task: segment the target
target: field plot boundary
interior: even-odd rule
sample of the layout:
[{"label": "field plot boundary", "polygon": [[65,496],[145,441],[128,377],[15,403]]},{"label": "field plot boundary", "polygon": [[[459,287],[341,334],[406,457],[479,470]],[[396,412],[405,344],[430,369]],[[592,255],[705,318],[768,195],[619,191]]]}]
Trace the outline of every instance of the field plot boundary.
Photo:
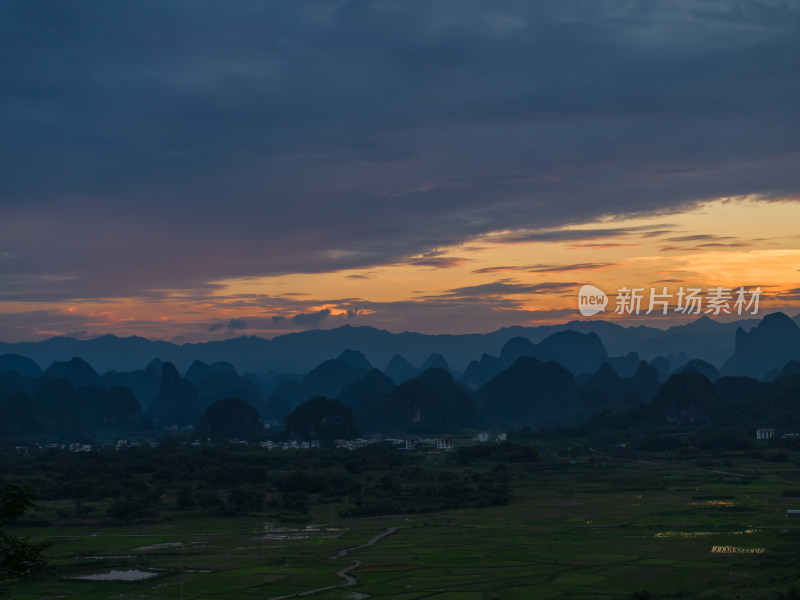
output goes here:
[{"label": "field plot boundary", "polygon": [[[336,571],[335,575],[346,580],[342,584],[316,588],[298,593],[268,598],[271,600],[283,600],[289,598],[305,597],[319,593],[350,586],[357,584],[357,579],[349,573],[361,566],[362,561],[355,559],[352,564]],[[372,546],[382,539],[398,531],[399,527],[389,527],[387,530],[375,536],[365,543],[360,545],[347,548],[340,550],[336,555],[329,557],[333,560],[345,557],[351,552],[357,550]]]}]

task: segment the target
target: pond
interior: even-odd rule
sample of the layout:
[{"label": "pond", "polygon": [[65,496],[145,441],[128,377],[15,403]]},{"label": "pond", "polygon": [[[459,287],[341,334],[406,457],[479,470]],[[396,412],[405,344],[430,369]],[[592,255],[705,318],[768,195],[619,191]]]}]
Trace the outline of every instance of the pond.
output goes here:
[{"label": "pond", "polygon": [[99,573],[74,577],[74,579],[97,581],[136,581],[146,579],[159,574],[155,572],[136,570],[112,570],[105,573]]}]

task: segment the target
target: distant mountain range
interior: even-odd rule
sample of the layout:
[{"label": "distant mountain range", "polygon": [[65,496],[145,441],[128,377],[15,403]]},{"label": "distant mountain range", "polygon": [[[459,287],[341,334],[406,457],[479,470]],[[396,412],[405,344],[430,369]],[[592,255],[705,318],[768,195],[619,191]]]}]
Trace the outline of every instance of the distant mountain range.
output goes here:
[{"label": "distant mountain range", "polygon": [[[436,358],[437,364],[422,365],[434,354],[440,355],[454,371],[463,372],[471,362],[485,355],[498,357],[506,342],[520,336],[537,345],[554,333],[570,331],[598,336],[609,356],[623,356],[635,351],[644,360],[685,354],[685,359],[700,359],[719,367],[735,353],[738,329],[747,334],[761,319],[751,319],[722,324],[705,316],[689,323],[664,330],[643,326],[626,327],[605,321],[573,321],[565,324],[531,327],[511,327],[484,334],[432,335],[409,332],[397,334],[369,327],[350,327],[293,333],[270,339],[248,336],[219,341],[178,345],[134,336],[122,338],[110,334],[87,340],[57,337],[38,342],[0,343],[0,354],[17,354],[32,359],[44,369],[56,361],[65,362],[79,355],[99,372],[138,370],[155,358],[171,362],[183,373],[195,359],[210,364],[225,362],[235,365],[239,372],[268,373],[305,373],[322,362],[349,349],[361,351],[372,365],[392,375],[398,368],[397,358],[391,368],[389,361],[399,355],[415,369],[423,370],[432,366],[442,367],[442,360]],[[799,315],[791,321],[800,324]]]},{"label": "distant mountain range", "polygon": [[[484,425],[574,425],[589,419],[605,428],[625,424],[703,424],[800,426],[800,326],[782,312],[766,315],[747,332],[742,326],[727,330],[734,346],[721,368],[693,355],[696,338],[722,335],[719,324],[705,318],[670,335],[686,340],[678,355],[660,356],[647,362],[636,352],[611,357],[598,333],[547,329],[548,335],[536,342],[519,335],[508,338],[496,355],[484,353],[462,372],[452,369],[445,354],[415,347],[407,341],[433,340],[449,346],[455,338],[473,343],[482,336],[422,336],[418,334],[392,334],[367,328],[309,332],[270,341],[247,337],[228,341],[226,348],[242,351],[238,344],[260,344],[261,354],[206,362],[197,358],[181,371],[170,361],[155,358],[133,370],[99,372],[82,356],[52,361],[44,371],[32,358],[12,353],[0,354],[0,439],[44,439],[130,432],[144,433],[203,424],[207,432],[259,431],[260,423],[281,426],[313,437],[331,425],[351,431],[418,434],[469,429]],[[301,373],[279,372],[268,361],[279,346],[322,338],[331,347],[354,334],[362,343],[325,358]],[[362,351],[375,337],[400,342],[404,352],[429,352],[411,355],[416,367],[401,354],[393,354],[382,371]],[[100,343],[125,349],[129,340],[110,337],[73,343],[96,352]],[[159,349],[182,353],[210,347],[206,345],[177,346],[156,342]],[[261,366],[261,374],[239,371],[234,361]],[[390,345],[381,349],[383,359],[399,349]],[[306,353],[317,357],[320,349],[311,344]],[[27,348],[47,349],[49,340]],[[56,342],[62,351],[70,346],[62,339]],[[485,342],[501,333],[483,335]],[[131,344],[141,350],[141,337]]]}]

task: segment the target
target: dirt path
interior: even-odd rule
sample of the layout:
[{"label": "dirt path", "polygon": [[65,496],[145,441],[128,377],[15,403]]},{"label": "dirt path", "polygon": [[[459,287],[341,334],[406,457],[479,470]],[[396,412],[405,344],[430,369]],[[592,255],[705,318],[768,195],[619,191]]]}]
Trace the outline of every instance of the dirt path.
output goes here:
[{"label": "dirt path", "polygon": [[[363,562],[359,560],[355,560],[352,564],[335,572],[337,576],[342,578],[346,581],[341,584],[317,588],[293,594],[270,598],[269,600],[282,600],[290,598],[303,597],[344,587],[355,585],[358,580],[349,573],[358,568]],[[333,560],[345,557],[350,552],[371,546],[386,537],[396,532],[398,527],[390,527],[385,531],[375,536],[365,543],[360,545],[340,550],[336,555],[329,557]]]}]

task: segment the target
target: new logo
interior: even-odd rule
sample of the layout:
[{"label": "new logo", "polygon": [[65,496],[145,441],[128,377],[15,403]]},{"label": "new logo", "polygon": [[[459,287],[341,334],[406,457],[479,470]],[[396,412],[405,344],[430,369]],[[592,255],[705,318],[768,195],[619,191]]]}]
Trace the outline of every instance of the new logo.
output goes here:
[{"label": "new logo", "polygon": [[582,286],[579,291],[578,298],[578,307],[582,316],[592,316],[600,312],[604,312],[608,302],[608,297],[603,291],[594,286],[586,284]]}]

